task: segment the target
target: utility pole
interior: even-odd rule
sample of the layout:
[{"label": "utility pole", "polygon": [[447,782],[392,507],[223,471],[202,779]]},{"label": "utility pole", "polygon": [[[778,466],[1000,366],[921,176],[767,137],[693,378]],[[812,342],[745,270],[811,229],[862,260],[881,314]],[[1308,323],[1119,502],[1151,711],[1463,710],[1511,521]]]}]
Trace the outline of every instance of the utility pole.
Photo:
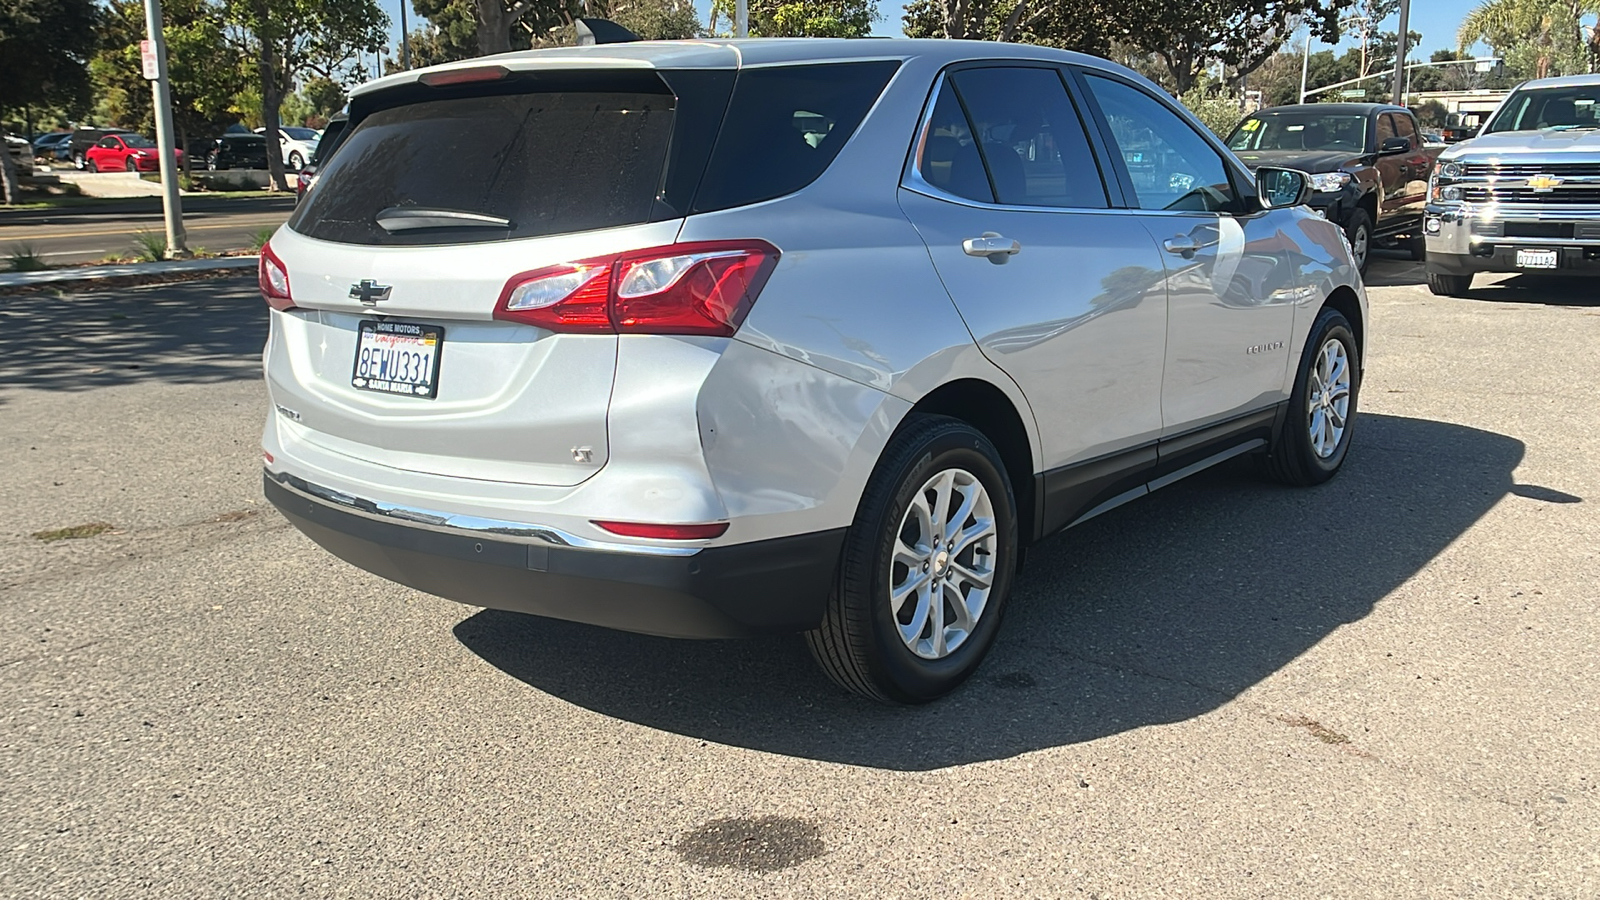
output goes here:
[{"label": "utility pole", "polygon": [[187,258],[190,254],[186,246],[186,234],[183,224],[176,155],[174,151],[174,136],[166,51],[160,0],[144,0],[148,39],[147,46],[141,47],[145,78],[151,81],[153,96],[160,179],[163,196],[164,218],[167,245],[166,258]]},{"label": "utility pole", "polygon": [[1405,99],[1405,61],[1408,54],[1408,40],[1409,14],[1410,0],[1401,0],[1400,4],[1397,55],[1394,68],[1393,87],[1393,105],[1404,105]]},{"label": "utility pole", "polygon": [[1301,78],[1300,82],[1299,103],[1304,104],[1306,100],[1307,80],[1309,62],[1310,48],[1312,37],[1312,30],[1308,24],[1304,48]]},{"label": "utility pole", "polygon": [[740,38],[744,38],[748,37],[748,0],[737,0],[736,4],[735,27],[735,37]]},{"label": "utility pole", "polygon": [[401,51],[402,68],[409,70],[411,66],[409,48],[407,18],[407,7],[410,0],[400,0],[400,21],[402,32],[400,45]]}]

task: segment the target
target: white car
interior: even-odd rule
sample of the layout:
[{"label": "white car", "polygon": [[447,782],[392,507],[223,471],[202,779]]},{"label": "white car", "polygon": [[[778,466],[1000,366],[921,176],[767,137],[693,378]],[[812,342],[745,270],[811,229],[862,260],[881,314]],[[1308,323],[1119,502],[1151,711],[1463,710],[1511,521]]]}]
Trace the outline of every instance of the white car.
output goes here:
[{"label": "white car", "polygon": [[[290,171],[298,172],[312,159],[319,140],[319,134],[313,129],[291,126],[280,126],[279,131],[281,154],[284,164]],[[266,128],[256,128],[255,133],[264,134]]]},{"label": "white car", "polygon": [[5,139],[8,151],[11,155],[14,167],[18,175],[32,175],[34,171],[33,153],[31,144],[23,138],[7,135]]}]

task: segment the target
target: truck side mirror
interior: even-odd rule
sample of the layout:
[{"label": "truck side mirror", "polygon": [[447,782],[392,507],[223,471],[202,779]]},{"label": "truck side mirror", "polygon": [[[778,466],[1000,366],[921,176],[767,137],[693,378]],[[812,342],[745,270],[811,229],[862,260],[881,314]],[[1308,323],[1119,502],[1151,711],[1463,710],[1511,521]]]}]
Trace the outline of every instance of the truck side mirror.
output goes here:
[{"label": "truck side mirror", "polygon": [[1380,155],[1393,155],[1408,152],[1411,148],[1411,141],[1407,138],[1397,136],[1386,138],[1380,143],[1378,151]]}]

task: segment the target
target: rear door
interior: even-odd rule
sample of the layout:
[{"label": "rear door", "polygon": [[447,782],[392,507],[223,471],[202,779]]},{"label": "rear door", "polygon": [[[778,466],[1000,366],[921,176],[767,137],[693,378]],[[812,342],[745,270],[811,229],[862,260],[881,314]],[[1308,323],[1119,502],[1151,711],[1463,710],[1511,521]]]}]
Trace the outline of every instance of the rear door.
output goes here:
[{"label": "rear door", "polygon": [[1409,140],[1409,150],[1400,156],[1404,180],[1402,213],[1410,221],[1420,220],[1426,204],[1427,183],[1431,171],[1432,159],[1425,151],[1423,139],[1416,129],[1413,118],[1408,114],[1395,112],[1384,114],[1393,120],[1395,135]]},{"label": "rear door", "polygon": [[[1153,443],[1161,428],[1160,393],[1167,313],[1161,254],[1136,217],[1114,207],[1078,109],[1059,69],[1008,64],[957,68],[941,78],[918,138],[915,157],[900,194],[901,205],[925,241],[938,272],[981,349],[1024,391],[1038,424],[1046,472],[1105,457],[1124,475],[1142,465],[1122,452],[1147,446],[1144,464],[1154,463]],[[1056,511],[1073,506],[1072,497],[1046,503]],[[1046,531],[1066,522],[1047,522]]]},{"label": "rear door", "polygon": [[1164,251],[1168,305],[1166,349],[1161,394],[1163,437],[1170,438],[1260,411],[1282,399],[1296,294],[1294,273],[1286,252],[1295,245],[1280,229],[1287,216],[1257,209],[1246,197],[1239,168],[1230,164],[1216,143],[1207,139],[1164,100],[1135,83],[1101,72],[1083,72],[1086,91],[1096,104],[1129,203],[1138,209],[1138,217]]},{"label": "rear door", "polygon": [[[667,160],[675,155],[674,136],[719,114],[728,94],[708,75],[709,88],[679,99],[655,71],[562,71],[437,88],[415,85],[353,101],[350,131],[313,190],[269,246],[287,272],[294,310],[274,315],[267,371],[282,430],[313,445],[394,468],[490,481],[574,485],[598,471],[607,459],[606,413],[618,354],[613,334],[557,334],[526,324],[495,320],[493,312],[509,280],[520,273],[607,254],[673,242],[682,224]],[[705,149],[698,160],[683,160],[681,170],[703,171]],[[453,214],[479,217],[451,223]]]},{"label": "rear door", "polygon": [[[1378,173],[1381,186],[1381,194],[1379,208],[1379,220],[1373,224],[1381,230],[1406,217],[1408,206],[1408,165],[1403,154],[1384,155],[1380,153],[1374,161],[1374,167]],[[1376,138],[1374,146],[1381,148],[1384,141],[1397,136],[1395,118],[1392,114],[1384,113],[1376,117]]]}]

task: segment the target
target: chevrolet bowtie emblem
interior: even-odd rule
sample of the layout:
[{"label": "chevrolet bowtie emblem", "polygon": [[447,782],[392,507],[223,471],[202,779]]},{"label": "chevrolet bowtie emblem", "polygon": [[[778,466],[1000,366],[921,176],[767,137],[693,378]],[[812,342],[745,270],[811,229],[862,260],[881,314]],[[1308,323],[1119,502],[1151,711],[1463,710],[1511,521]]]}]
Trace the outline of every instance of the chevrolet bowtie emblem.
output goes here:
[{"label": "chevrolet bowtie emblem", "polygon": [[1527,185],[1537,193],[1545,193],[1550,192],[1557,186],[1563,183],[1563,179],[1547,174],[1540,174],[1528,178]]},{"label": "chevrolet bowtie emblem", "polygon": [[351,286],[349,298],[358,299],[361,303],[370,305],[389,299],[393,286],[378,284],[369,278]]}]

